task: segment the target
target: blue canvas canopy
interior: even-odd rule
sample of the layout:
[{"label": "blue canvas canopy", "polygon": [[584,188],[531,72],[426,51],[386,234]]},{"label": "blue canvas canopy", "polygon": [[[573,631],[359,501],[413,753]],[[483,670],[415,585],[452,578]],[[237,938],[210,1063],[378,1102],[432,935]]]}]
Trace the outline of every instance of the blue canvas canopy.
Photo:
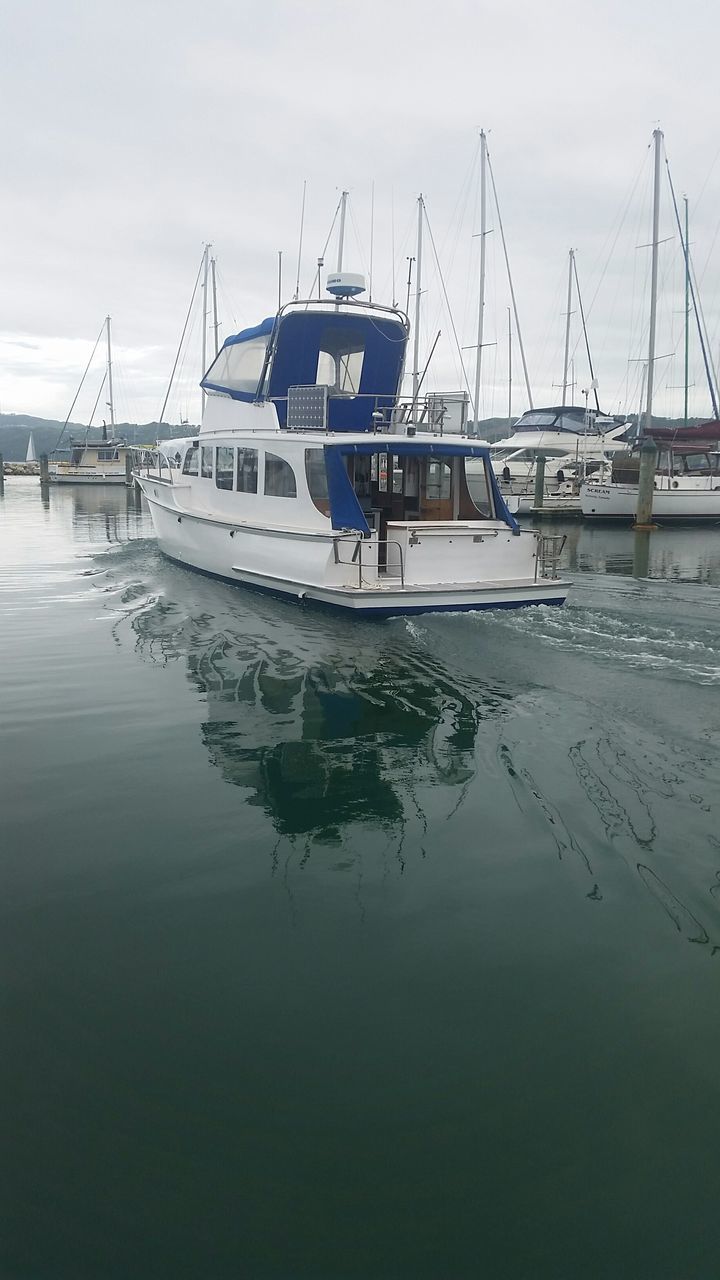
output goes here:
[{"label": "blue canvas canopy", "polygon": [[290,387],[319,385],[328,387],[328,429],[351,432],[371,430],[377,423],[372,414],[380,412],[388,416],[399,394],[408,331],[400,317],[373,314],[361,308],[347,312],[330,308],[308,309],[285,312],[229,337],[202,381],[203,388],[222,392],[237,400],[251,401],[268,398],[275,403],[281,427],[286,427],[288,394]]}]

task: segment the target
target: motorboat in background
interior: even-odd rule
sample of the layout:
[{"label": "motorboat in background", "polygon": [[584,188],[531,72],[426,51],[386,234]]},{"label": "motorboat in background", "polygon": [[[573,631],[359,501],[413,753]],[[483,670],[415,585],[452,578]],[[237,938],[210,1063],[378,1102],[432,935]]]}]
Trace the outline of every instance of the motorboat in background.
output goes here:
[{"label": "motorboat in background", "polygon": [[373,616],[564,603],[569,585],[556,576],[556,554],[561,540],[519,528],[500,492],[487,447],[459,434],[422,430],[397,411],[409,331],[408,318],[398,310],[358,300],[363,278],[340,272],[328,279],[329,298],[288,303],[259,325],[227,338],[201,382],[206,399],[198,437],[184,443],[181,469],[171,467],[166,453],[178,445],[160,446],[153,463],[134,472],[148,501],[161,550],[178,562],[230,581],[299,600],[340,607]]}]

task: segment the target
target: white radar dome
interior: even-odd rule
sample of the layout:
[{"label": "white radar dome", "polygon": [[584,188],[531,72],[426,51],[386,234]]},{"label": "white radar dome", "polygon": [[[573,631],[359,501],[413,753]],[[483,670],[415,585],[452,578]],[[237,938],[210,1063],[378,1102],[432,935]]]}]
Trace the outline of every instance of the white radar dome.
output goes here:
[{"label": "white radar dome", "polygon": [[364,275],[360,274],[344,272],[328,275],[326,286],[327,291],[337,297],[355,297],[366,290]]}]

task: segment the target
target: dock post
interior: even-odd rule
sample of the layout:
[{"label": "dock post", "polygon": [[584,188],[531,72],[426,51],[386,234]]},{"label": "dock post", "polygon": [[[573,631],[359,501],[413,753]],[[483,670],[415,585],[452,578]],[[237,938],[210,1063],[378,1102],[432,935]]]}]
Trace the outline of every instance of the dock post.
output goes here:
[{"label": "dock post", "polygon": [[133,461],[131,453],[127,452],[125,456],[125,484],[132,487],[133,481],[132,473],[133,469]]},{"label": "dock post", "polygon": [[0,454],[0,494],[4,493],[4,460],[2,454]]},{"label": "dock post", "polygon": [[533,505],[536,510],[542,507],[544,498],[545,476],[545,468],[546,458],[541,454],[536,456],[535,467],[535,475]]},{"label": "dock post", "polygon": [[651,530],[657,527],[652,523],[652,512],[655,476],[658,452],[655,443],[650,439],[646,439],[640,449],[640,462],[638,492],[638,500],[634,528],[644,530]]},{"label": "dock post", "polygon": [[41,485],[48,484],[49,480],[49,475],[48,458],[47,454],[43,453],[39,457],[40,480]]}]

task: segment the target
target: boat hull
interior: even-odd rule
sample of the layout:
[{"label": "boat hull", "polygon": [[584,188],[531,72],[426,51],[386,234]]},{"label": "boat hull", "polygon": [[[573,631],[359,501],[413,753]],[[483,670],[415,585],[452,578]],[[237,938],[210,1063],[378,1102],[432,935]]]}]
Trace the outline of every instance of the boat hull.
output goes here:
[{"label": "boat hull", "polygon": [[[685,521],[720,521],[720,489],[678,489],[667,490],[656,489],[653,496],[652,519]],[[590,520],[608,520],[629,521],[634,520],[638,502],[638,486],[617,484],[613,485],[584,485],[581,491],[581,505],[583,517]]]},{"label": "boat hull", "polygon": [[[220,579],[287,598],[349,611],[357,615],[385,617],[444,611],[467,611],[522,607],[533,604],[563,605],[570,584],[562,580],[528,577],[494,581],[401,583],[397,577],[354,585],[346,580],[357,572],[350,555],[338,564],[333,561],[333,546],[344,541],[331,531],[322,534],[299,531],[277,531],[267,528],[244,528],[196,515],[174,504],[172,496],[152,481],[138,480],[148,501],[161,552],[175,562]],[[327,580],[334,574],[338,580]]]}]

